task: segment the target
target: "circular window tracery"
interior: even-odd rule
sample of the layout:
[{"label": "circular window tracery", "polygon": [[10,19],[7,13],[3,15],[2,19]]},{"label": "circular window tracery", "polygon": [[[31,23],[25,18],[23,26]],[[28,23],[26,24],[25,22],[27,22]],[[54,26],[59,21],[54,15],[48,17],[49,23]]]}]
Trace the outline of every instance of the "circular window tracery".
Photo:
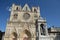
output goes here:
[{"label": "circular window tracery", "polygon": [[30,14],[26,13],[23,15],[24,20],[25,19],[26,20],[30,18]]}]

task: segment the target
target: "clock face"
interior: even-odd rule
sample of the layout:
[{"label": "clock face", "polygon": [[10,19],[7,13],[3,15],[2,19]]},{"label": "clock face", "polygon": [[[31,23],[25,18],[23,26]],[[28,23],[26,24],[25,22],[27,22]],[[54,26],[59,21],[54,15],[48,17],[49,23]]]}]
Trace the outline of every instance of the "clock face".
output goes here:
[{"label": "clock face", "polygon": [[23,15],[24,20],[25,19],[26,20],[30,18],[30,14],[26,13]]}]

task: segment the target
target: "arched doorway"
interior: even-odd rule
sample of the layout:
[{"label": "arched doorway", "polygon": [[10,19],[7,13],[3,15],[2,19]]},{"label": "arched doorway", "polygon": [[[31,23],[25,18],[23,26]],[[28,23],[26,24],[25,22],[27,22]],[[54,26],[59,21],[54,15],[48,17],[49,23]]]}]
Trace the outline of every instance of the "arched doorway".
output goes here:
[{"label": "arched doorway", "polygon": [[28,30],[24,30],[23,40],[31,40],[31,34]]},{"label": "arched doorway", "polygon": [[14,32],[12,34],[12,40],[17,40],[17,34],[18,33]]}]

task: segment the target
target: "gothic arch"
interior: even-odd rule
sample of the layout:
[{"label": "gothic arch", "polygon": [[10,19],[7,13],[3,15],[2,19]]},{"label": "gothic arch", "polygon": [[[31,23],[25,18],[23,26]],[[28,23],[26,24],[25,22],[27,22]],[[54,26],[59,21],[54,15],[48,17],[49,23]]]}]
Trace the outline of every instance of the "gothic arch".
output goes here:
[{"label": "gothic arch", "polygon": [[44,24],[40,24],[40,27],[41,35],[45,35],[45,25]]},{"label": "gothic arch", "polygon": [[18,10],[18,7],[16,7],[16,10]]},{"label": "gothic arch", "polygon": [[40,24],[40,26],[43,30],[44,25],[45,24]]},{"label": "gothic arch", "polygon": [[31,34],[28,30],[24,30],[24,32],[26,35],[27,36],[22,39],[24,40],[31,40]]},{"label": "gothic arch", "polygon": [[34,11],[35,12],[37,13],[37,10],[35,8]]},{"label": "gothic arch", "polygon": [[12,40],[17,40],[17,34],[18,33],[14,32],[11,34]]}]

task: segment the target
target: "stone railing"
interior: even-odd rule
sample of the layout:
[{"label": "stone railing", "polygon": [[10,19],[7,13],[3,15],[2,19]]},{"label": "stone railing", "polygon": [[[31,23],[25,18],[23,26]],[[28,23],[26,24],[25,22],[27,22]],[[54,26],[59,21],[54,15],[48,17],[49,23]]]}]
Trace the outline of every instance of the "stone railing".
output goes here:
[{"label": "stone railing", "polygon": [[43,36],[39,37],[39,40],[54,40],[54,37],[48,36]]}]

